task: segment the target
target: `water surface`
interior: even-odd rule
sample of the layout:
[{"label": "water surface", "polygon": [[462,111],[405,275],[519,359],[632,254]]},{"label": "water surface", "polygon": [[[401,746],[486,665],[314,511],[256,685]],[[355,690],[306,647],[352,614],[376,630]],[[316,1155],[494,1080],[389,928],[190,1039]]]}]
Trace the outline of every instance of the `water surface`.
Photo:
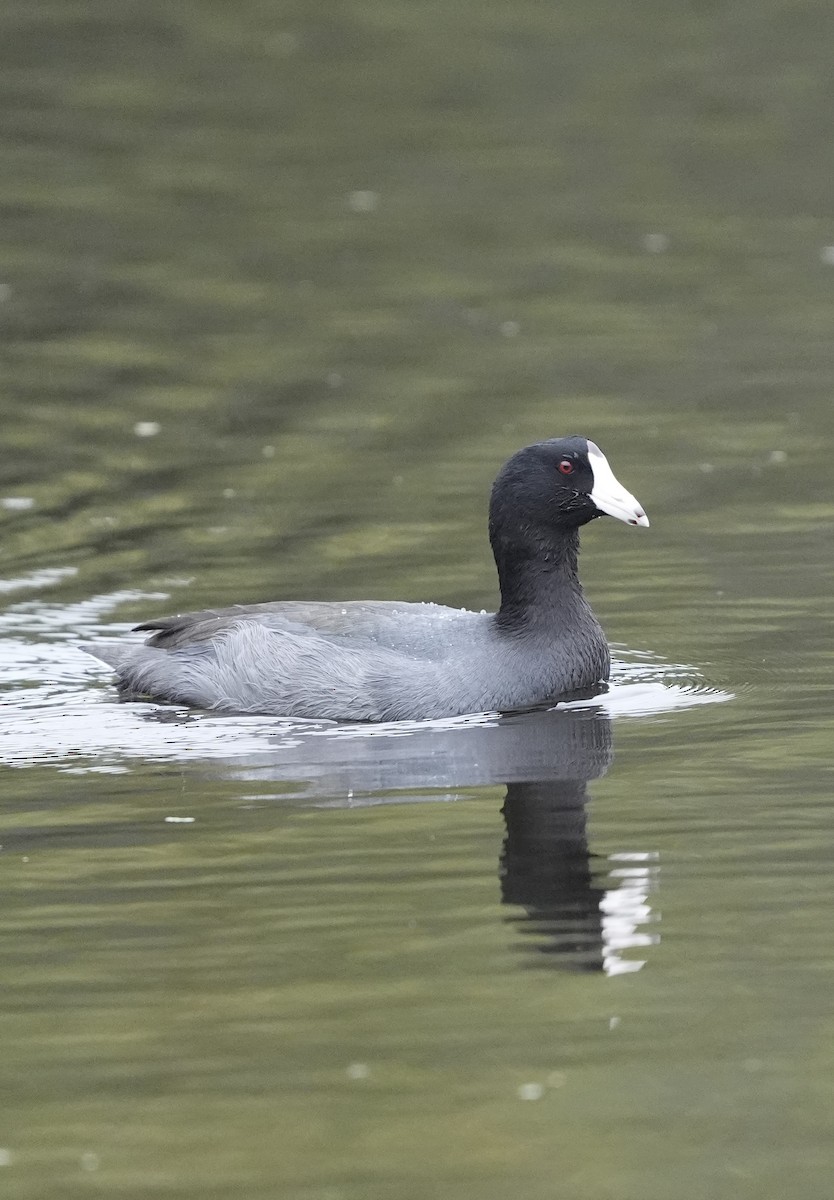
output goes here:
[{"label": "water surface", "polygon": [[[833,299],[831,12],[820,3],[669,6],[389,3],[112,5],[96,0],[80,8],[41,2],[0,12],[3,93],[0,316],[3,342],[0,586],[2,964],[0,1179],[12,1200],[88,1197],[328,1200],[553,1200],[828,1198],[832,1174],[831,693]],[[579,431],[595,439],[652,518],[650,531],[601,520],[583,533],[583,580],[615,648],[617,671],[608,695],[547,713],[380,727],[320,726],[119,703],[109,676],[77,643],[171,610],[276,598],[402,598],[492,608],[496,591],[484,526],[489,485],[503,458],[527,441]]]}]

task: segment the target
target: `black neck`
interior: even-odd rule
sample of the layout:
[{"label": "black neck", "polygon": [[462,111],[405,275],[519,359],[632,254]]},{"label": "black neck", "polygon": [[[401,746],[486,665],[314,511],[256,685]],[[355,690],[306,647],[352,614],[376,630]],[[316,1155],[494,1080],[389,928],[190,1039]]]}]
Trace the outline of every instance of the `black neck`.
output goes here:
[{"label": "black neck", "polygon": [[515,529],[509,537],[501,528],[492,527],[491,540],[498,571],[501,599],[497,622],[505,628],[520,628],[564,617],[566,607],[583,595],[577,572],[579,546],[579,528],[557,529]]}]

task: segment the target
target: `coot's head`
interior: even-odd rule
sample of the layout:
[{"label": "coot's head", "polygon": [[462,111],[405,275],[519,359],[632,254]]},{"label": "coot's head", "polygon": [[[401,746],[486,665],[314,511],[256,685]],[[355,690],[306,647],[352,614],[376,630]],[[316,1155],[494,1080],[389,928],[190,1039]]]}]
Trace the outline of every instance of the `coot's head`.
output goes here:
[{"label": "coot's head", "polygon": [[510,524],[519,530],[572,530],[600,516],[609,515],[632,525],[649,526],[649,521],[641,505],[616,479],[605,456],[595,443],[579,435],[565,438],[548,440],[527,447],[518,452],[504,465],[494,485],[490,511],[490,520],[494,533]]}]

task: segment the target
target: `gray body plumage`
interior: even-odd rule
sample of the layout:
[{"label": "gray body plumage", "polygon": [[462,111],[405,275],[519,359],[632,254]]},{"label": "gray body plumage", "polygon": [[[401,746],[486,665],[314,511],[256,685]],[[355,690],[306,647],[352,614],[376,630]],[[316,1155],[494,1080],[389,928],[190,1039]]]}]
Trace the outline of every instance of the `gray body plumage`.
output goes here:
[{"label": "gray body plumage", "polygon": [[563,633],[533,628],[505,633],[497,625],[495,616],[429,604],[373,602],[264,604],[182,615],[143,626],[157,631],[145,644],[133,645],[113,641],[88,647],[91,653],[115,667],[125,694],[173,700],[217,711],[265,713],[292,717],[367,720],[423,719],[487,710],[509,711],[539,706],[608,677],[608,651],[604,636],[580,592],[574,599],[590,621],[564,623]]},{"label": "gray body plumage", "polygon": [[581,437],[542,442],[518,452],[504,465],[493,487],[490,509],[490,538],[499,575],[501,606],[497,614],[478,613],[431,604],[383,602],[314,603],[284,602],[231,607],[163,618],[137,627],[152,634],[144,644],[105,642],[87,648],[115,668],[123,694],[185,703],[213,710],[318,719],[374,721],[434,718],[487,710],[509,711],[534,708],[593,687],[608,678],[610,662],[606,640],[584,596],[577,574],[580,527],[606,512],[632,524],[649,524],[637,501],[618,484],[599,448]]}]

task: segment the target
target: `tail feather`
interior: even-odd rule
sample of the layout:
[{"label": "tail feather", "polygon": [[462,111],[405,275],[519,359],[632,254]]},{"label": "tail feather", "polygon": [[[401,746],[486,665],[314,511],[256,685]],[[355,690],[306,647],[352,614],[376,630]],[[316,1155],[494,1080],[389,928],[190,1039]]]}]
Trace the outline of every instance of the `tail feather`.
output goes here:
[{"label": "tail feather", "polygon": [[112,639],[104,641],[80,645],[79,649],[118,671],[120,667],[135,649],[135,646],[130,646]]},{"label": "tail feather", "polygon": [[202,674],[193,672],[194,659],[204,657],[205,648],[200,646],[198,654],[182,651],[174,653],[142,643],[118,642],[114,639],[83,645],[81,649],[114,669],[118,678],[118,688],[123,697],[134,698],[148,697],[164,701],[171,700],[206,708],[212,707],[215,699],[212,688],[203,685]]}]

